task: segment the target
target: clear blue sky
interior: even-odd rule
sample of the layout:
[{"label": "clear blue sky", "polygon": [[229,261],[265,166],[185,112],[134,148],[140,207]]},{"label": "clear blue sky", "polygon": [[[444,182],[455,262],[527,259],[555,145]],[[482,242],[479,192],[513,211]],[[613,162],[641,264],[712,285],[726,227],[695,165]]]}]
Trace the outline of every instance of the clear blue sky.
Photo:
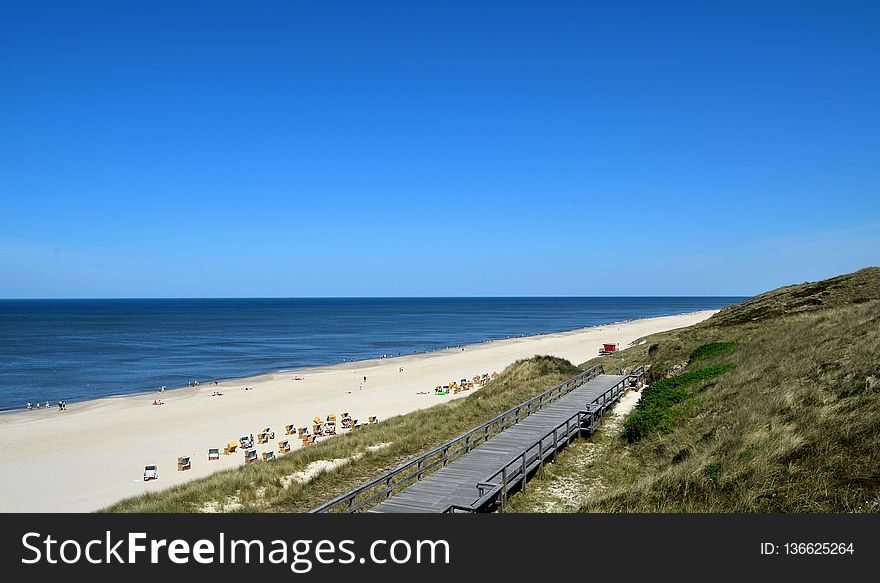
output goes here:
[{"label": "clear blue sky", "polygon": [[880,262],[880,2],[342,2],[316,1],[4,2],[0,16],[0,297],[352,296],[459,295],[747,295],[788,283],[823,278]]}]

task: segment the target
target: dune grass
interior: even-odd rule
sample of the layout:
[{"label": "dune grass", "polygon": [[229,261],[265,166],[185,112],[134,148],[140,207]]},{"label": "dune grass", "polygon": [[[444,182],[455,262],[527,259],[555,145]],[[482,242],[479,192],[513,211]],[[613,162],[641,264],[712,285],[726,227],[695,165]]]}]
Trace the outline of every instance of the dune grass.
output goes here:
[{"label": "dune grass", "polygon": [[[692,327],[653,335],[629,350],[584,364],[605,363],[606,369],[648,363],[651,386],[643,396],[648,403],[658,384],[665,394],[662,405],[670,415],[652,426],[638,422],[639,438],[628,444],[626,429],[599,438],[613,442],[601,456],[577,445],[562,455],[546,475],[530,483],[526,497],[513,496],[510,507],[518,511],[548,511],[541,492],[553,492],[564,482],[586,512],[875,512],[880,510],[880,270],[873,268],[822,282],[789,287],[764,294]],[[724,372],[716,375],[689,375],[710,369]],[[638,416],[638,407],[625,425]]]},{"label": "dune grass", "polygon": [[[124,500],[107,508],[108,512],[197,512],[209,510],[225,512],[291,512],[306,511],[369,480],[374,477],[488,420],[507,409],[577,374],[581,370],[565,360],[544,355],[514,363],[483,388],[468,396],[405,415],[394,417],[352,433],[347,433],[320,442],[314,446],[296,450],[272,462],[261,462],[221,472],[168,489]],[[304,471],[312,464],[323,461],[339,464],[331,471],[321,472],[305,484],[289,479],[293,474]]]}]

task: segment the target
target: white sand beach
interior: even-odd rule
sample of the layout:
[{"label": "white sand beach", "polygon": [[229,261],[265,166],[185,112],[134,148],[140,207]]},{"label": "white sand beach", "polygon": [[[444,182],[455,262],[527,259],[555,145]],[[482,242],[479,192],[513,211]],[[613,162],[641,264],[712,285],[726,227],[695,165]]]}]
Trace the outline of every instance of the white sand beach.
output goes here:
[{"label": "white sand beach", "polygon": [[[275,432],[275,439],[257,447],[259,452],[277,450],[277,441],[284,438],[284,424],[307,426],[315,415],[348,412],[363,423],[373,414],[381,420],[473,393],[437,397],[433,387],[458,379],[501,370],[517,360],[540,354],[559,356],[577,364],[594,357],[603,342],[619,343],[621,350],[639,338],[652,333],[691,325],[712,316],[714,310],[639,320],[560,333],[495,341],[432,353],[276,373],[189,388],[70,404],[67,411],[49,410],[24,411],[0,415],[0,483],[4,492],[0,498],[0,512],[72,512],[97,510],[123,498],[161,489],[245,463],[241,452],[208,462],[207,451],[268,426]],[[160,478],[149,482],[141,480],[145,464],[157,464]],[[183,473],[176,470],[177,456],[192,457],[192,469]],[[153,399],[163,399],[164,405],[152,405]],[[300,440],[290,439],[291,446],[297,448]]]}]

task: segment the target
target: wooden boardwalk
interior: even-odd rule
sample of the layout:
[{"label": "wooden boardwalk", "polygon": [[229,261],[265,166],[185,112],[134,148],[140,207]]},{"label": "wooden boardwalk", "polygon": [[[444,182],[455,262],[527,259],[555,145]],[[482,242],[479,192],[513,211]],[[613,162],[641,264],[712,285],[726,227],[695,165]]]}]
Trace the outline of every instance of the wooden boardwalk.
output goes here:
[{"label": "wooden boardwalk", "polygon": [[511,489],[524,488],[530,475],[582,432],[593,432],[603,413],[626,389],[628,376],[600,374],[535,412],[427,476],[389,497],[368,511],[373,512],[436,513],[461,511],[476,512],[498,504],[503,506]]}]

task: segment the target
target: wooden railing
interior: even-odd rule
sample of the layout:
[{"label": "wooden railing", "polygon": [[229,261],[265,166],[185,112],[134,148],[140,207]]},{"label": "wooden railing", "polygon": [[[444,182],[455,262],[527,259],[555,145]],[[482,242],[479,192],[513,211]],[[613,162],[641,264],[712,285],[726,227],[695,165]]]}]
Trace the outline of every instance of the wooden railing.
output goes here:
[{"label": "wooden railing", "polygon": [[479,426],[437,447],[373,480],[345,493],[310,511],[314,513],[331,512],[356,512],[372,506],[425,477],[431,472],[444,466],[494,436],[604,372],[602,365],[597,365],[502,413]]},{"label": "wooden railing", "polygon": [[543,465],[548,458],[555,457],[557,452],[582,432],[592,433],[598,426],[605,411],[616,402],[627,389],[640,380],[644,373],[643,367],[639,367],[619,382],[587,404],[586,410],[579,411],[543,435],[520,453],[512,458],[499,470],[475,484],[480,493],[480,498],[470,506],[449,505],[445,513],[464,512],[474,512],[498,500],[503,512],[510,490],[519,487],[524,491],[529,474]]}]

